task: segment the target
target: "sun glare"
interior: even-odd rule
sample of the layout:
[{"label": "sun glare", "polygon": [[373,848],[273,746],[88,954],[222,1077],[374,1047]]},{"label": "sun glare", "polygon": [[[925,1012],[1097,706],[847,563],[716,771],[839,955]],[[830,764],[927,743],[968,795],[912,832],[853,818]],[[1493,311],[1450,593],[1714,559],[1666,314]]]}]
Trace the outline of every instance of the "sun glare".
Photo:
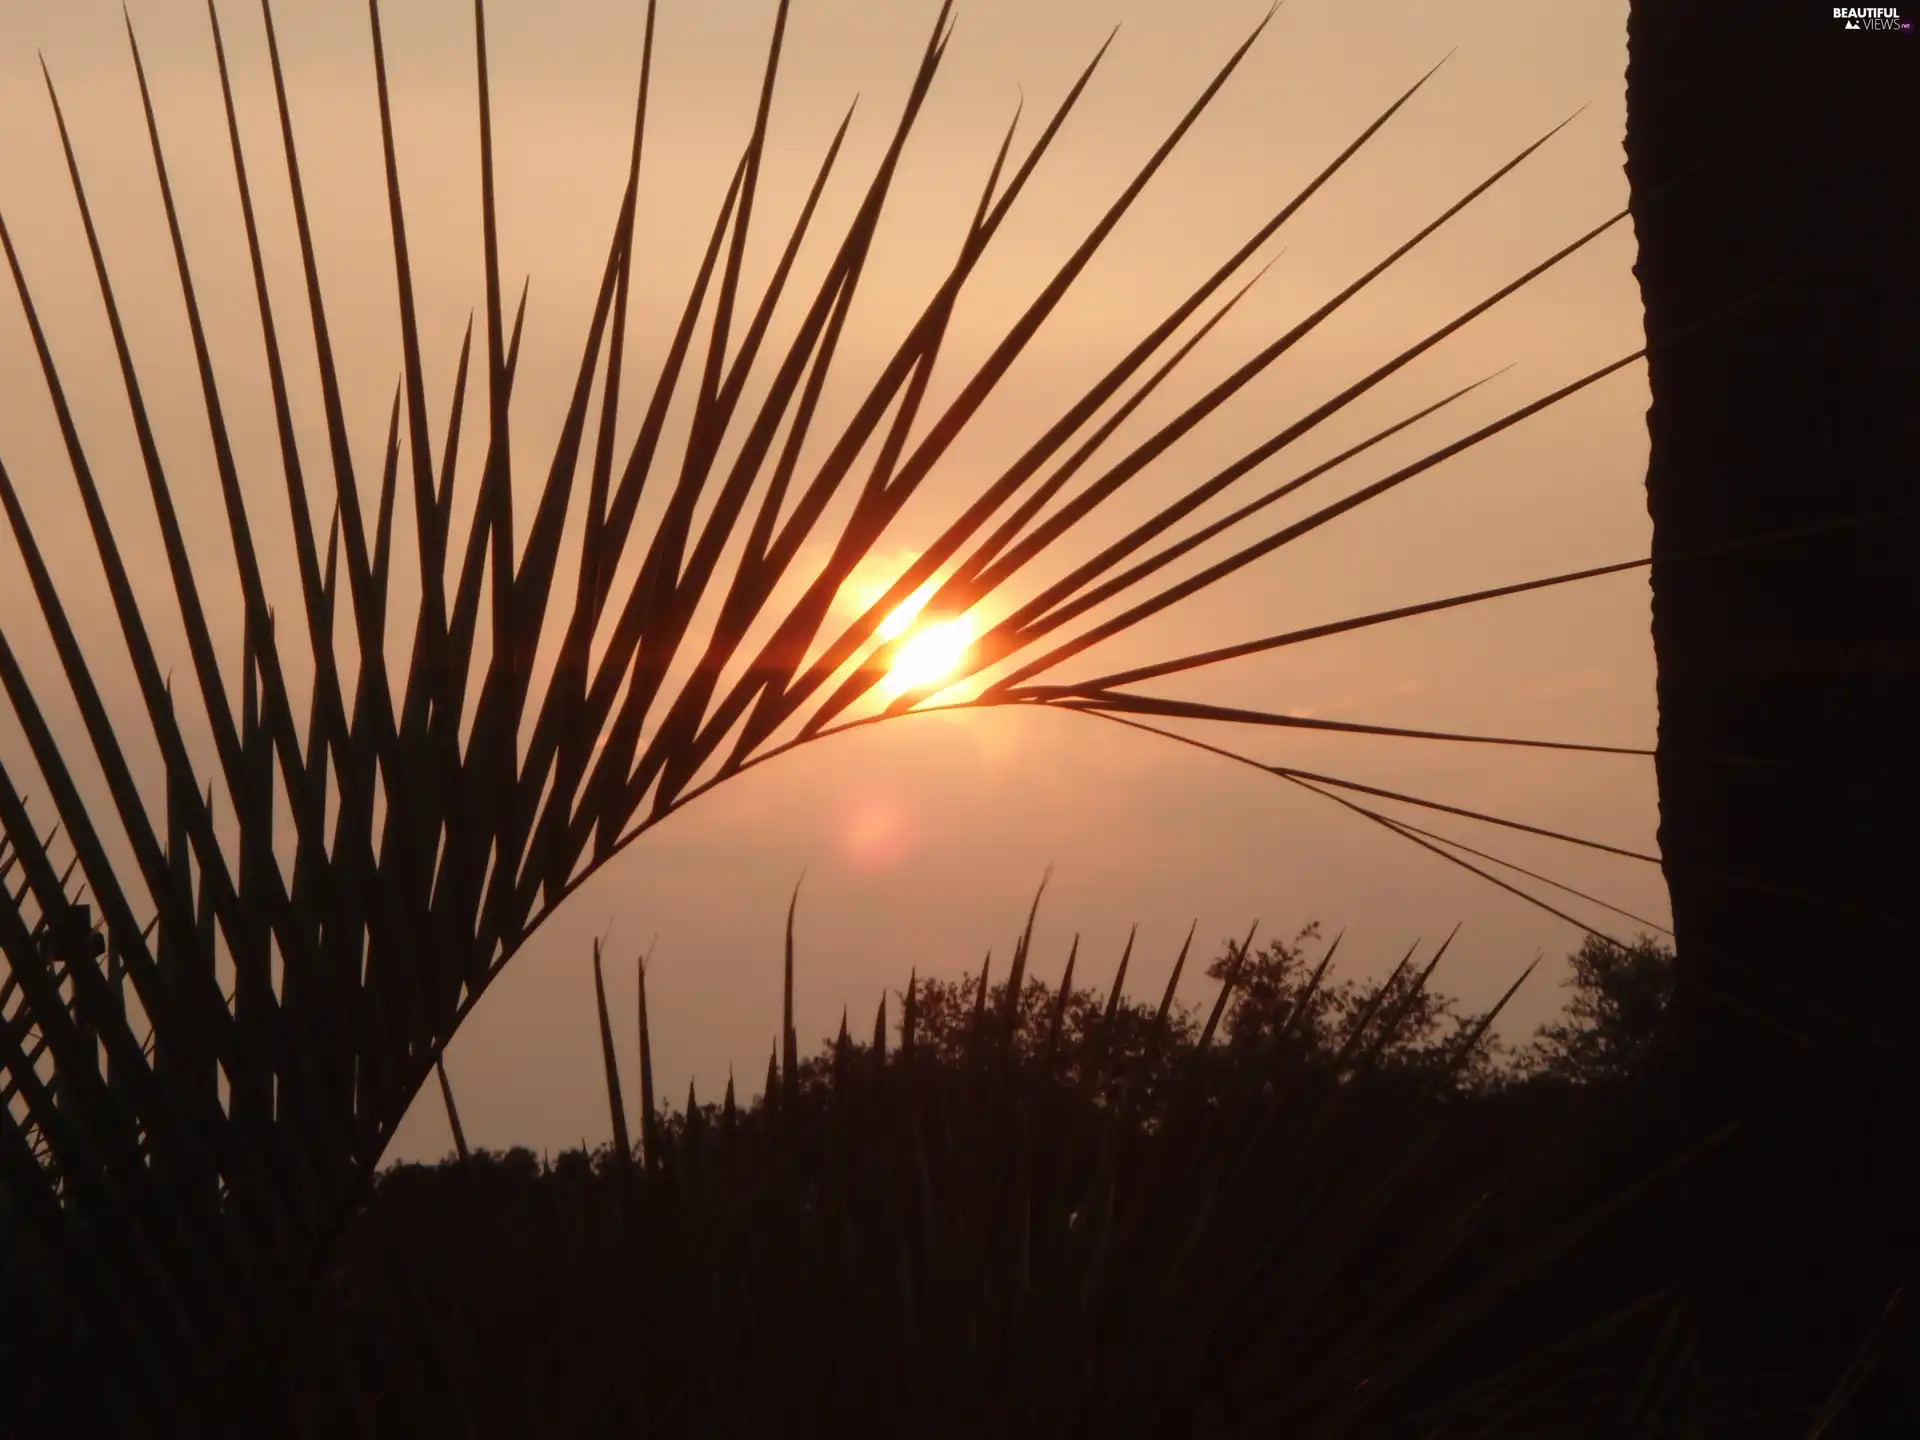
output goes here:
[{"label": "sun glare", "polygon": [[965,617],[926,625],[904,641],[894,659],[884,687],[889,699],[910,691],[936,685],[957,673],[967,658],[973,639],[972,626]]},{"label": "sun glare", "polygon": [[[941,620],[923,619],[924,608],[938,589],[938,582],[931,578],[890,612],[876,628],[874,639],[898,647],[878,692],[888,703],[906,692],[934,687],[954,676],[963,666],[977,636],[974,621],[965,615]],[[862,579],[842,591],[842,601],[851,615],[872,609],[885,594],[892,582],[882,578]]]},{"label": "sun glare", "polygon": [[[914,622],[931,591],[931,586],[924,588],[923,592],[904,601],[890,613],[877,629],[877,638],[883,642],[889,642],[904,634]],[[879,597],[877,593],[866,602],[870,604]]]}]

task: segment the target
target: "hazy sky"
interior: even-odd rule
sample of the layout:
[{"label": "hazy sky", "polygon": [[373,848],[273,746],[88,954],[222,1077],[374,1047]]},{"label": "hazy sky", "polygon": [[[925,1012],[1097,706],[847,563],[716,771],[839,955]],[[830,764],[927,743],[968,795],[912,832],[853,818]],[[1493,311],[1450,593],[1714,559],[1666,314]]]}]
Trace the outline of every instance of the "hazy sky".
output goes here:
[{"label": "hazy sky", "polygon": [[[469,1139],[481,1145],[600,1143],[607,1134],[588,945],[605,932],[631,1090],[635,955],[651,943],[656,1082],[678,1104],[690,1076],[715,1100],[732,1063],[745,1096],[757,1092],[778,1020],[780,936],[787,896],[800,873],[798,1030],[809,1051],[849,1005],[859,1032],[910,970],[955,978],[993,948],[997,973],[1049,863],[1034,964],[1051,980],[1079,931],[1085,983],[1105,985],[1131,922],[1141,926],[1129,992],[1157,997],[1191,922],[1202,961],[1257,920],[1270,937],[1318,918],[1364,975],[1463,926],[1437,984],[1471,1003],[1489,1003],[1540,949],[1550,956],[1516,1003],[1514,1032],[1551,1013],[1578,931],[1323,799],[1229,762],[1079,715],[1004,712],[904,719],[822,742],[724,785],[643,839],[578,893],[505,971],[448,1051]],[[1113,459],[1538,136],[1584,106],[1567,129],[1143,475],[1130,498],[1035,573],[1043,581],[1622,206],[1623,2],[1291,0],[887,539],[869,578],[885,581],[1065,406],[1408,85],[1458,47],[1422,92],[1262,253],[1279,263],[1102,455]],[[947,61],[904,161],[816,433],[831,437],[951,261],[1012,108],[1025,95],[1017,156],[1116,22],[1114,48],[967,292],[923,416],[935,415],[1266,9],[1252,0],[1174,6],[1141,0],[963,0]],[[170,615],[153,514],[35,50],[58,84],[158,432],[236,673],[238,600],[189,344],[117,0],[0,0],[0,200],[150,614]],[[1645,554],[1645,372],[1638,364],[1265,560],[1061,672],[1064,679],[1369,611]],[[1650,747],[1655,724],[1646,578],[1637,571],[1243,660],[1152,689],[1233,704],[1402,726]],[[559,427],[623,181],[644,7],[608,0],[490,0],[504,276],[533,278],[513,422],[519,493],[532,496]],[[1631,231],[1624,223],[1232,489],[1207,520],[1424,403],[1512,363],[1496,382],[1281,506],[1250,539],[1640,345]],[[276,8],[358,467],[375,477],[400,356],[367,22],[361,5],[284,0]],[[662,0],[621,455],[752,118],[772,0]],[[206,17],[198,0],[132,2],[262,548],[293,553]],[[790,331],[890,133],[937,4],[797,0],[746,278],[757,294],[840,115],[858,94],[853,128],[775,336]],[[443,430],[461,327],[482,300],[471,14],[462,0],[393,0],[384,10],[434,432]],[[1650,851],[1657,813],[1650,759],[1217,727],[1207,737],[1252,754]],[[19,306],[0,292],[0,454],[28,499],[100,672],[128,670]],[[309,467],[325,455],[313,361],[299,314],[298,268],[257,9],[227,0],[221,8]],[[1455,819],[1387,809],[1663,922],[1667,900],[1657,869]],[[0,542],[0,617],[56,715],[73,716],[11,540]],[[437,1157],[451,1145],[437,1090],[425,1088],[388,1158]],[[463,535],[483,441],[469,428],[455,530]],[[1520,879],[1612,935],[1638,926]],[[290,562],[268,577],[284,621],[300,613]],[[30,774],[11,712],[0,717],[0,758]],[[162,664],[188,666],[177,620],[160,621]],[[112,692],[137,735],[138,698],[124,680]],[[1183,999],[1210,1000],[1212,987],[1190,963]]]}]

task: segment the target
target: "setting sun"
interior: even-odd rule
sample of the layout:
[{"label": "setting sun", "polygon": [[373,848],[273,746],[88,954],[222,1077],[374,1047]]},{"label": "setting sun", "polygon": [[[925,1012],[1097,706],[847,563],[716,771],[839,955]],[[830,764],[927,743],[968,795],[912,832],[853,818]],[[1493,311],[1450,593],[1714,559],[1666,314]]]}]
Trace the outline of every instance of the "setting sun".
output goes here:
[{"label": "setting sun", "polygon": [[[929,578],[920,588],[892,609],[876,628],[873,636],[884,644],[898,644],[886,676],[878,688],[883,699],[889,702],[910,691],[936,686],[952,677],[963,667],[977,634],[974,620],[964,615],[938,620],[922,620],[923,610],[938,588],[938,581]],[[906,560],[873,566],[878,575],[853,579],[842,592],[841,602],[852,616],[879,604],[892,582],[886,576],[899,573]]]},{"label": "setting sun", "polygon": [[967,658],[973,639],[972,624],[964,617],[926,625],[908,638],[896,654],[883,688],[889,700],[909,691],[936,685],[957,673]]}]

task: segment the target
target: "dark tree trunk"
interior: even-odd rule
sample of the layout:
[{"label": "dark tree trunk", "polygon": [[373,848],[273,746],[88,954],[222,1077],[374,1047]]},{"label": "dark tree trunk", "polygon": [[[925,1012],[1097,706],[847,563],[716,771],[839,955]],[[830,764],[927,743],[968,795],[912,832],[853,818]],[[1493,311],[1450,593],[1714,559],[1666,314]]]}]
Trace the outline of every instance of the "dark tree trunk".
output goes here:
[{"label": "dark tree trunk", "polygon": [[[1629,22],[1627,161],[1647,332],[1653,342],[1783,279],[1787,288],[1650,361],[1648,507],[1654,524],[1653,635],[1658,663],[1660,834],[1676,929],[1675,1076],[1693,1127],[1740,1121],[1740,1132],[1690,1182],[1682,1234],[1691,1254],[1702,1376],[1724,1401],[1782,1407],[1817,1404],[1915,1262],[1920,1206],[1916,1037],[1920,1037],[1920,963],[1912,924],[1920,876],[1915,841],[1915,487],[1920,475],[1920,33],[1848,32],[1825,4],[1710,5],[1689,0],[1633,0]],[[1846,1433],[1873,1434],[1914,1398],[1909,1354],[1889,1358]],[[1874,515],[1866,529],[1750,549],[1712,561],[1662,560],[1679,550]],[[1803,1412],[1711,1433],[1807,1433]],[[1818,1366],[1825,1372],[1725,1389],[1765,1373]],[[1655,193],[1699,162],[1705,166],[1666,194]]]}]

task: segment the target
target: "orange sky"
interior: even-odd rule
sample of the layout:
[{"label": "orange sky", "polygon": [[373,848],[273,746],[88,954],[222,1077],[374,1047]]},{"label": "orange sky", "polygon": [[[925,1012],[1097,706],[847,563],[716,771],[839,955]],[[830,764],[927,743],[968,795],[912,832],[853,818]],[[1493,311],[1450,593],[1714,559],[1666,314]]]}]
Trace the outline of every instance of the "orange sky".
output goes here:
[{"label": "orange sky", "polygon": [[[1229,763],[1076,715],[1002,712],[904,719],[813,746],[724,785],[646,837],[582,890],[511,965],[452,1045],[448,1062],[474,1144],[558,1147],[607,1135],[587,944],[608,933],[612,990],[630,1032],[636,953],[651,943],[656,1081],[679,1104],[690,1074],[717,1099],[730,1063],[755,1093],[778,1020],[780,925],[801,871],[799,1027],[804,1048],[836,1028],[843,1000],[865,1034],[881,989],[1005,959],[1044,868],[1056,867],[1038,929],[1036,970],[1053,979],[1077,930],[1086,982],[1104,986],[1130,923],[1141,924],[1129,991],[1156,997],[1190,922],[1209,956],[1257,919],[1268,936],[1318,918],[1365,974],[1464,925],[1437,983],[1471,1002],[1489,1002],[1540,949],[1550,956],[1515,1006],[1522,1030],[1550,1012],[1578,931],[1323,800]],[[885,580],[1053,417],[1426,68],[1459,47],[1422,93],[1262,254],[1286,253],[1120,439],[1137,439],[1353,278],[1512,154],[1584,104],[1567,130],[1157,463],[1087,538],[1103,541],[1621,207],[1625,4],[1292,0],[884,543],[871,578]],[[1260,3],[969,0],[890,204],[817,431],[830,436],[950,262],[1014,102],[1027,98],[1018,154],[1116,21],[1122,28],[1107,61],[967,292],[925,412],[936,413],[1263,12]],[[150,503],[34,53],[43,51],[60,88],[166,458],[236,658],[238,601],[182,314],[117,2],[14,3],[0,8],[0,198],[151,614],[169,614]],[[1637,364],[1097,651],[1064,679],[1353,614],[1645,554],[1645,372]],[[1645,574],[1631,573],[1236,662],[1151,689],[1226,703],[1393,725],[1651,746],[1654,714]],[[504,275],[533,277],[513,428],[520,493],[531,497],[552,448],[619,198],[639,55],[641,6],[596,0],[491,0]],[[1229,492],[1235,504],[1442,394],[1512,363],[1493,384],[1275,512],[1288,520],[1640,345],[1630,228],[1623,224]],[[285,0],[276,7],[359,466],[374,474],[400,361],[367,27],[360,7]],[[750,118],[773,4],[665,2],[658,27],[656,121],[644,167],[624,449]],[[133,3],[260,542],[274,556],[292,554],[204,8],[196,0]],[[890,130],[937,5],[803,0],[795,6],[746,284],[755,293],[846,104],[860,107],[797,282],[807,294]],[[434,431],[443,427],[461,326],[482,297],[471,22],[462,0],[410,0],[385,15]],[[1273,731],[1211,738],[1257,755],[1649,851],[1657,818],[1651,760]],[[100,671],[126,666],[17,300],[0,294],[0,454],[27,498]],[[298,272],[256,10],[222,5],[280,313],[297,314]],[[1661,921],[1668,911],[1658,870],[1449,818],[1406,816]],[[73,715],[10,541],[0,542],[0,617],[55,715]],[[389,1158],[438,1157],[451,1142],[431,1085],[399,1133]],[[324,454],[311,352],[294,344],[302,445]],[[463,534],[481,445],[468,431],[455,531]],[[188,665],[177,619],[155,624],[164,664]],[[1635,925],[1563,896],[1555,903],[1624,938]],[[299,613],[291,565],[268,577],[284,619]],[[0,715],[0,757],[27,775],[17,724]],[[1211,997],[1194,965],[1183,998]]]}]

